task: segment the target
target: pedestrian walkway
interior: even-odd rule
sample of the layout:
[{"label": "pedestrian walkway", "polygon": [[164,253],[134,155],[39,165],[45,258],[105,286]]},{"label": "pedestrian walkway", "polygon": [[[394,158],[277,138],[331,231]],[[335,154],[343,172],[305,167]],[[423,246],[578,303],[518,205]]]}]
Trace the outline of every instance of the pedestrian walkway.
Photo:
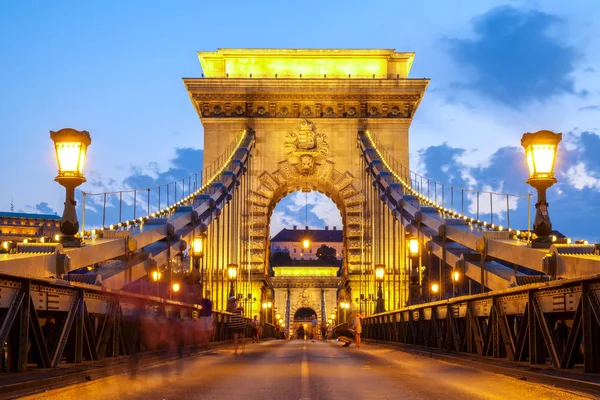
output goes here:
[{"label": "pedestrian walkway", "polygon": [[55,390],[26,398],[67,400],[96,399],[242,399],[246,400],[289,399],[335,400],[340,399],[476,399],[576,399],[585,398],[576,393],[541,385],[404,352],[391,348],[366,344],[358,348],[343,348],[336,341],[312,343],[308,341],[270,341],[247,346],[245,354],[234,356],[230,347],[141,371],[132,379],[127,375],[120,375]]}]

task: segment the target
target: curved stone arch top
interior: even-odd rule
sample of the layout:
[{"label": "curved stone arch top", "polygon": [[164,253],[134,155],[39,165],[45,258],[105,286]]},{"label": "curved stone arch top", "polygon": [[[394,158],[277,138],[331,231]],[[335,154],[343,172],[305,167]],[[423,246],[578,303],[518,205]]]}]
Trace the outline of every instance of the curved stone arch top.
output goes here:
[{"label": "curved stone arch top", "polygon": [[252,191],[249,199],[252,205],[251,226],[251,261],[253,269],[262,270],[265,264],[269,247],[269,238],[270,218],[277,203],[290,193],[301,190],[316,190],[326,195],[336,204],[342,215],[344,248],[344,273],[351,271],[360,271],[361,262],[363,225],[364,221],[363,208],[365,204],[361,181],[348,171],[341,172],[336,170],[333,162],[327,160],[317,166],[311,175],[301,175],[296,168],[287,161],[280,162],[277,170],[273,172],[264,171],[259,175],[256,190]]},{"label": "curved stone arch top", "polygon": [[319,321],[319,325],[321,323],[322,319],[321,320],[322,315],[321,306],[320,304],[309,303],[307,304],[297,304],[291,305],[290,310],[290,314],[289,318],[290,322],[294,322],[294,317],[297,311],[302,308],[307,308],[312,309],[315,313],[317,317],[317,321]]}]

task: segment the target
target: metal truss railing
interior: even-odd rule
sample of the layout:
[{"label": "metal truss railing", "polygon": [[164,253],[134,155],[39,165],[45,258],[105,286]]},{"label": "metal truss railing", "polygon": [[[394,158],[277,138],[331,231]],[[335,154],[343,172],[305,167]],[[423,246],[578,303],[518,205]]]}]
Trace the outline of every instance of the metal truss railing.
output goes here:
[{"label": "metal truss railing", "polygon": [[[26,372],[30,363],[42,368],[52,368],[67,364],[74,364],[142,353],[203,345],[208,341],[224,341],[233,339],[229,325],[232,313],[213,311],[214,328],[211,333],[204,330],[200,320],[202,309],[199,305],[118,291],[111,291],[88,285],[56,280],[34,280],[4,275],[0,275],[0,288],[3,300],[0,304],[0,339],[2,372]],[[247,322],[247,335],[251,334],[250,318],[244,318]],[[273,335],[270,329],[265,329],[264,335]]]},{"label": "metal truss railing", "polygon": [[554,368],[569,369],[582,364],[586,373],[600,373],[600,274],[577,279],[553,281],[548,283],[523,286],[490,293],[455,298],[443,301],[413,306],[367,317],[363,321],[363,338],[386,342],[407,344],[505,359],[512,361],[528,361],[532,364],[551,363]]},{"label": "metal truss railing", "polygon": [[[229,145],[225,151],[208,166],[199,172],[158,187],[91,193],[82,191],[83,202],[82,207],[82,223],[81,236],[90,237],[94,231],[85,229],[86,208],[102,208],[102,224],[96,228],[100,230],[108,229],[113,230],[137,225],[149,218],[166,217],[172,214],[176,207],[190,204],[196,196],[206,191],[212,183],[216,181],[227,168],[236,152],[243,142],[249,130],[243,130]],[[109,209],[114,209],[118,216],[115,221],[107,221],[107,213]]]},{"label": "metal truss railing", "polygon": [[[369,131],[365,131],[364,135],[370,146],[378,155],[381,161],[397,181],[411,194],[415,195],[425,204],[436,208],[448,217],[467,219],[472,223],[477,224],[484,228],[501,231],[510,229],[511,225],[515,225],[511,218],[511,204],[520,199],[527,198],[528,202],[527,213],[527,226],[530,226],[531,212],[531,194],[519,195],[465,188],[438,182],[411,170],[396,159],[387,151],[385,147],[375,135]],[[501,227],[497,216],[496,225],[494,221],[495,213],[506,220],[506,227]],[[474,207],[470,206],[471,201],[475,203]],[[482,216],[488,216],[486,221]],[[520,225],[525,227],[525,221]]]}]

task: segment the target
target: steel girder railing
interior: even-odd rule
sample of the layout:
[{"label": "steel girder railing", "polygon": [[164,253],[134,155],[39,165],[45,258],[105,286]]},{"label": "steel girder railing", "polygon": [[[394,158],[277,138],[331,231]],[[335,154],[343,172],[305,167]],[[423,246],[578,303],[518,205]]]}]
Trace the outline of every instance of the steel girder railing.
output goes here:
[{"label": "steel girder railing", "polygon": [[171,258],[183,252],[187,247],[186,240],[201,232],[200,228],[209,224],[219,216],[224,206],[231,198],[232,194],[239,185],[239,178],[244,175],[254,147],[254,132],[247,128],[240,137],[235,148],[226,161],[199,191],[169,207],[161,216],[157,215],[144,216],[124,224],[118,224],[111,229],[97,232],[97,237],[85,241],[85,247],[64,249],[60,245],[56,246],[54,252],[0,255],[0,272],[11,274],[18,270],[20,275],[30,277],[58,277],[65,273],[85,267],[105,265],[93,272],[101,274],[106,287],[119,289],[132,282],[146,276],[149,270],[161,265],[166,265]]},{"label": "steel girder railing", "polygon": [[455,298],[426,304],[422,304],[367,317],[363,321],[363,337],[379,341],[406,344],[506,359],[512,361],[528,361],[532,364],[551,363],[554,368],[570,369],[582,364],[586,373],[600,373],[600,274],[577,279],[562,280],[507,289],[496,292]]},{"label": "steel girder railing", "polygon": [[595,245],[571,244],[553,244],[550,249],[538,249],[529,247],[527,241],[521,240],[508,230],[475,220],[436,204],[432,206],[432,202],[417,193],[392,170],[389,163],[383,158],[382,151],[376,148],[372,132],[359,132],[358,143],[366,168],[383,201],[408,232],[424,244],[427,251],[452,268],[460,268],[466,277],[480,283],[492,290],[498,290],[517,284],[523,272],[516,267],[525,267],[529,270],[555,278],[570,278],[597,273],[600,268],[600,258]]},{"label": "steel girder railing", "polygon": [[[202,345],[205,340],[223,341],[232,339],[232,333],[228,326],[232,314],[225,312],[213,312],[214,329],[211,336],[201,329],[199,318],[201,306],[119,291],[113,291],[79,283],[44,279],[28,279],[0,274],[0,341],[2,348],[0,355],[2,372],[23,372],[34,365],[40,368],[48,368],[134,354]],[[248,335],[251,334],[250,320],[246,319],[248,323]],[[51,318],[55,321],[54,325],[50,323]]]}]

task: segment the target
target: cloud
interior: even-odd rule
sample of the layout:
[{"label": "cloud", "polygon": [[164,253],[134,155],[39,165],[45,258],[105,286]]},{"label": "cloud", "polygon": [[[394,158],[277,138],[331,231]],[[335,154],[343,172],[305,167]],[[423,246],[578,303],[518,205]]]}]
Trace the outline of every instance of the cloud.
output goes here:
[{"label": "cloud", "polygon": [[[439,146],[431,146],[419,151],[421,165],[426,174],[441,182],[457,185],[453,191],[454,209],[461,212],[463,194],[458,183],[465,184],[465,208],[469,216],[475,217],[478,211],[481,220],[490,221],[490,212],[492,207],[495,223],[507,226],[510,218],[510,227],[516,229],[526,229],[528,216],[528,202],[527,193],[532,194],[530,206],[532,221],[536,197],[534,189],[525,183],[528,174],[522,149],[514,147],[503,147],[494,152],[485,165],[471,166],[463,164],[458,156],[467,153],[467,149],[455,148],[445,144]],[[574,239],[585,239],[591,242],[600,242],[600,236],[595,225],[590,223],[590,217],[600,215],[600,159],[596,155],[600,153],[600,135],[587,131],[579,134],[568,132],[564,137],[565,143],[560,144],[555,173],[559,182],[548,190],[548,199],[550,206],[550,214],[554,229]],[[463,170],[473,177],[473,181],[444,179],[443,172],[444,168],[451,175]],[[448,186],[446,185],[445,207],[451,207]],[[515,194],[522,197],[507,196],[501,193]],[[437,202],[441,202],[440,195]]]},{"label": "cloud", "polygon": [[[111,179],[106,181],[97,172],[91,172],[89,181],[83,190],[100,194],[94,195],[87,195],[85,201],[85,228],[106,226],[152,213],[170,204],[196,190],[201,184],[202,178],[201,171],[203,163],[203,150],[191,148],[176,148],[175,157],[169,161],[171,166],[166,170],[161,171],[155,162],[149,162],[145,167],[131,166],[131,174],[127,176],[119,183]],[[79,190],[77,195],[78,207],[80,216],[84,201],[82,194]],[[103,192],[109,192],[105,197]]]},{"label": "cloud", "polygon": [[579,108],[579,111],[600,111],[600,105],[589,105],[591,106],[587,106]]},{"label": "cloud", "polygon": [[332,227],[335,226],[340,230],[342,226],[342,222],[341,213],[333,201],[324,194],[314,191],[307,193],[300,192],[298,191],[290,194],[283,198],[276,206],[272,214],[270,226],[272,236],[276,235],[281,229],[286,228],[291,229],[294,225],[303,228],[306,224],[312,229],[322,229],[326,226]]},{"label": "cloud", "polygon": [[49,206],[47,202],[41,202],[37,204],[36,204],[35,208],[39,213],[44,214],[52,215],[55,214],[59,214],[56,212],[50,207]]},{"label": "cloud", "polygon": [[508,6],[501,6],[493,9],[472,21],[476,39],[462,39],[450,38],[445,40],[451,56],[459,66],[465,67],[468,73],[472,75],[468,82],[457,82],[456,87],[469,89],[511,107],[517,107],[533,101],[544,101],[551,97],[562,94],[575,94],[573,75],[576,63],[580,57],[574,49],[562,43],[549,33],[554,29],[560,29],[562,20],[556,16],[533,10],[521,10]]}]

